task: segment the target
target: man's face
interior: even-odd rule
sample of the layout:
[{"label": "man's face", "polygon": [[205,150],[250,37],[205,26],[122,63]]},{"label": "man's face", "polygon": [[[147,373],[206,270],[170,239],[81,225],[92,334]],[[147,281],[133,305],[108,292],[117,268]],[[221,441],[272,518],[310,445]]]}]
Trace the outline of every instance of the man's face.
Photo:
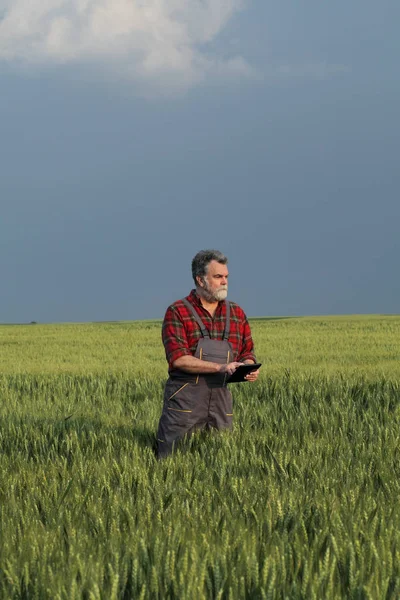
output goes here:
[{"label": "man's face", "polygon": [[200,280],[199,284],[204,294],[205,299],[207,299],[212,302],[223,300],[227,297],[228,287],[228,275],[229,275],[227,266],[219,263],[213,259],[208,265],[207,272],[204,280]]}]

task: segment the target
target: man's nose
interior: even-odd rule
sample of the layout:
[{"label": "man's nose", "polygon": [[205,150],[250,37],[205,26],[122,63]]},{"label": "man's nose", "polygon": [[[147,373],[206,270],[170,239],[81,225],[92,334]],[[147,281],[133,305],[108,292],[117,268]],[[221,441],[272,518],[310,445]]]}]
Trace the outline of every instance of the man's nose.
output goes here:
[{"label": "man's nose", "polygon": [[221,280],[221,285],[227,285],[227,278],[222,277]]}]

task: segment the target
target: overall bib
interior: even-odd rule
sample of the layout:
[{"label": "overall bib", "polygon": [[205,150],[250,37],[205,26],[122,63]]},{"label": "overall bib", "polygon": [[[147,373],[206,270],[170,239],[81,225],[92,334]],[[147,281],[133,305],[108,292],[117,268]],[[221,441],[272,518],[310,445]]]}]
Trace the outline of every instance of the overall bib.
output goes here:
[{"label": "overall bib", "polygon": [[[187,373],[178,369],[173,369],[165,387],[163,407],[157,434],[157,456],[161,457],[169,455],[184,436],[190,435],[193,431],[205,428],[225,429],[232,427],[232,396],[226,384],[226,374],[205,374],[199,375]],[[230,327],[230,304],[226,300],[226,323],[222,341],[211,339],[208,331],[191,303],[184,299],[183,301],[190,311],[200,328],[202,336],[199,340],[194,356],[198,359],[221,364],[226,364],[235,360],[232,346],[229,341]]]}]

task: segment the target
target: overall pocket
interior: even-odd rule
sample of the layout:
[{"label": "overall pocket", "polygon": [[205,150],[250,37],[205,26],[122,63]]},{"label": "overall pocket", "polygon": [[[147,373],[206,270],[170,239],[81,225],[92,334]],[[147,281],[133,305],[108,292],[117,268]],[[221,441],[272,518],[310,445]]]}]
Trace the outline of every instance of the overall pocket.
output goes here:
[{"label": "overall pocket", "polygon": [[193,397],[191,393],[192,384],[189,382],[184,383],[180,382],[170,382],[166,384],[165,397],[165,408],[169,411],[183,413],[191,413],[193,408]]},{"label": "overall pocket", "polygon": [[[209,360],[212,362],[217,362],[222,364],[226,363],[229,357],[228,354],[226,357],[219,354],[205,353],[202,354],[204,360]],[[211,359],[219,359],[217,360],[210,360]]]}]

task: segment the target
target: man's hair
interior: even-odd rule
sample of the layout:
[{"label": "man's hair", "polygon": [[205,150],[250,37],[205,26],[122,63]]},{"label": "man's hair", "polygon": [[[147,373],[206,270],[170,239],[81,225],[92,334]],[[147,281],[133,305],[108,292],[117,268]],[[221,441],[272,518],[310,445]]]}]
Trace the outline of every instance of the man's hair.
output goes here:
[{"label": "man's hair", "polygon": [[207,268],[209,263],[214,260],[221,264],[226,265],[228,262],[228,258],[218,250],[209,249],[198,252],[192,261],[192,275],[196,286],[198,285],[196,277],[200,276],[202,278],[206,277],[207,272]]}]

